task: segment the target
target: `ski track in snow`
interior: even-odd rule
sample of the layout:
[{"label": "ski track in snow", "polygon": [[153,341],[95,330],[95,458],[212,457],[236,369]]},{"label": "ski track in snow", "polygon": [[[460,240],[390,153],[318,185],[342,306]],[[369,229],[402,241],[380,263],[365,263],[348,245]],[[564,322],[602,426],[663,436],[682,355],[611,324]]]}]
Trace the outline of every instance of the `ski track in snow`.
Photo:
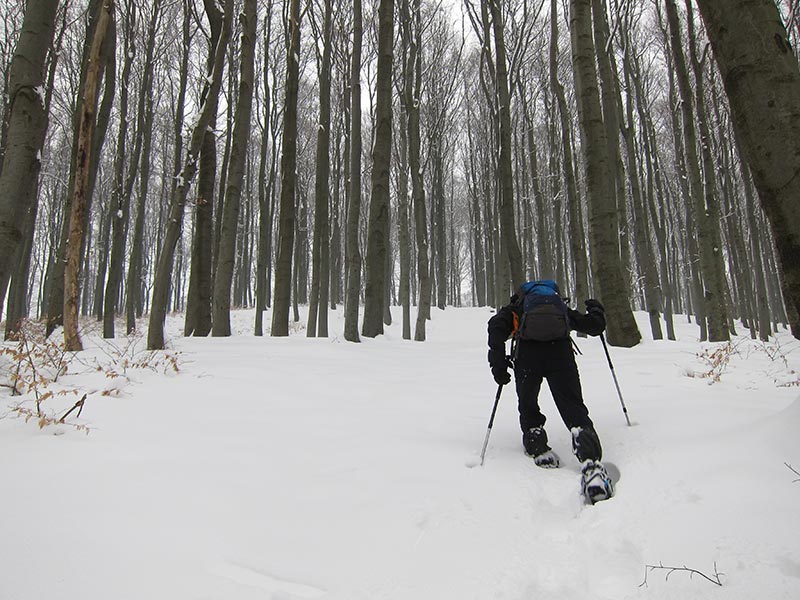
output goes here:
[{"label": "ski track in snow", "polygon": [[[760,354],[739,358],[716,384],[686,374],[702,372],[694,328],[684,325],[677,343],[645,341],[634,349],[609,348],[634,427],[627,427],[601,346],[595,339],[577,339],[584,354],[577,358],[587,402],[608,459],[625,471],[612,500],[588,507],[580,496],[579,466],[545,384],[540,396],[551,444],[562,460],[561,469],[539,469],[522,451],[513,388],[504,389],[483,466],[465,467],[478,459],[496,389],[485,363],[485,329],[489,309],[434,311],[425,345],[401,341],[398,321],[381,338],[346,344],[332,325],[330,339],[305,339],[303,331],[283,339],[250,337],[252,310],[233,313],[234,338],[180,338],[181,321],[168,321],[169,345],[182,352],[180,374],[137,373],[118,398],[90,396],[82,417],[96,428],[88,437],[63,426],[51,431],[0,418],[0,479],[4,484],[0,522],[0,600],[142,598],[201,599],[450,600],[587,600],[700,600],[724,593],[727,600],[800,598],[800,552],[797,545],[799,484],[783,462],[800,466],[800,402],[794,389],[776,387],[771,374],[776,367]],[[643,588],[645,565],[663,563],[713,573],[715,561],[723,576],[723,589],[683,573],[650,572]],[[791,367],[797,369],[796,341],[781,340]],[[647,314],[636,314],[645,337]]]}]

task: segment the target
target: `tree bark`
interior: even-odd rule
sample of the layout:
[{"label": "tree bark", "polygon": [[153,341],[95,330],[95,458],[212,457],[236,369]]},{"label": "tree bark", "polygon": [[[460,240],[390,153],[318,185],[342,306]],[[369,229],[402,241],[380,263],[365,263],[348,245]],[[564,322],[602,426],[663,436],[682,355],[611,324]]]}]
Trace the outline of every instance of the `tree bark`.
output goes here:
[{"label": "tree bark", "polygon": [[213,319],[212,336],[231,336],[230,317],[231,295],[236,248],[236,242],[240,208],[251,122],[256,38],[257,8],[256,0],[245,0],[242,15],[243,29],[240,53],[241,57],[238,100],[232,137],[228,177],[223,209],[219,254],[214,282]]},{"label": "tree bark", "polygon": [[97,103],[104,64],[103,53],[106,37],[112,27],[113,0],[105,0],[99,7],[99,12],[91,43],[87,73],[82,92],[81,112],[79,118],[78,139],[75,165],[76,171],[74,192],[72,196],[69,231],[64,272],[64,339],[65,349],[69,351],[81,351],[83,348],[78,329],[78,322],[81,264],[85,217],[88,201],[93,154],[93,136],[95,132]]},{"label": "tree bark", "polygon": [[146,45],[143,80],[137,104],[137,122],[133,154],[129,162],[129,171],[126,178],[124,172],[124,162],[127,158],[125,150],[125,139],[128,127],[128,88],[132,63],[135,56],[135,45],[132,39],[135,34],[135,7],[128,4],[125,22],[125,41],[124,48],[125,60],[122,77],[122,87],[120,106],[120,126],[117,149],[114,187],[112,193],[112,236],[108,275],[104,297],[103,312],[103,335],[107,338],[113,338],[115,334],[115,320],[119,299],[125,253],[125,246],[130,218],[130,203],[144,137],[145,119],[145,102],[152,83],[153,57],[157,22],[160,14],[160,0],[155,0],[149,25]]},{"label": "tree bark", "polygon": [[570,23],[571,27],[574,73],[580,120],[590,219],[590,247],[594,279],[599,292],[599,298],[606,307],[609,343],[616,346],[631,347],[640,342],[641,336],[633,316],[628,298],[628,291],[622,272],[618,242],[617,209],[609,189],[609,175],[606,138],[601,109],[595,66],[595,52],[592,33],[590,0],[570,0]]},{"label": "tree bark", "polygon": [[233,10],[233,0],[227,0],[225,4],[222,33],[216,47],[213,67],[208,76],[209,88],[191,136],[186,158],[176,180],[177,185],[172,196],[166,232],[159,255],[154,280],[148,334],[148,350],[164,349],[164,325],[169,299],[176,245],[181,234],[185,205],[189,188],[197,170],[197,161],[207,128],[213,117],[216,110],[216,99],[219,94]]},{"label": "tree bark", "polygon": [[358,323],[358,313],[361,282],[361,255],[359,247],[359,228],[361,204],[361,85],[360,80],[362,45],[362,11],[361,0],[353,0],[354,19],[353,24],[353,44],[350,93],[351,98],[350,179],[345,239],[346,282],[344,320],[344,337],[347,341],[359,342]]},{"label": "tree bark", "polygon": [[[22,29],[10,67],[8,93],[9,98],[8,121],[3,167],[0,173],[0,291],[0,297],[4,297],[22,239],[25,219],[31,207],[31,187],[36,185],[41,164],[41,154],[48,123],[44,92],[46,58],[54,37],[56,12],[58,5],[57,0],[29,0],[25,12]],[[0,315],[3,304],[0,300]]]},{"label": "tree bark", "polygon": [[[579,307],[583,307],[583,303],[589,296],[588,267],[584,228],[573,163],[572,141],[570,133],[572,129],[564,87],[558,79],[557,65],[558,47],[558,19],[556,0],[551,0],[551,28],[549,65],[550,83],[557,101],[560,120],[563,158],[562,162],[567,196],[566,198],[569,216],[570,248],[575,271],[574,286],[572,297]],[[554,272],[544,272],[545,276],[553,276]],[[567,285],[562,280],[561,285]]]},{"label": "tree bark", "polygon": [[366,337],[375,337],[383,332],[386,284],[388,277],[387,266],[389,219],[390,172],[392,140],[392,74],[394,29],[393,25],[394,9],[394,0],[380,0],[378,16],[379,22],[375,136],[373,147],[373,161],[366,262],[364,318],[361,333]]},{"label": "tree bark", "polygon": [[[514,204],[511,139],[511,117],[510,94],[506,57],[505,38],[501,4],[499,0],[488,0],[490,5],[495,43],[496,89],[499,105],[499,123],[500,153],[498,159],[498,178],[501,192],[500,201],[500,220],[502,244],[505,249],[511,284],[513,288],[522,284],[525,278],[521,252],[515,231]],[[507,290],[509,281],[504,281],[502,286]]]},{"label": "tree bark", "polygon": [[[770,223],[782,269],[782,287],[787,307],[794,310],[795,320],[800,312],[800,221],[797,217],[797,199],[800,194],[800,181],[796,176],[800,169],[800,70],[778,10],[772,0],[743,0],[734,4],[717,0],[697,0],[730,103],[734,125],[753,178],[762,206]],[[793,335],[800,340],[800,322],[794,320],[791,324]]]},{"label": "tree bark", "polygon": [[317,132],[315,183],[315,205],[311,287],[307,327],[307,337],[328,337],[328,292],[329,256],[329,209],[330,145],[331,111],[331,58],[332,0],[325,0],[323,22],[323,47],[322,58],[319,72],[320,88],[319,124]]},{"label": "tree bark", "polygon": [[288,52],[281,167],[281,191],[279,211],[278,243],[275,273],[275,292],[271,332],[271,336],[289,336],[289,315],[292,281],[292,262],[296,216],[295,215],[297,136],[297,109],[299,78],[300,40],[300,0],[291,0],[289,18],[289,40]]}]

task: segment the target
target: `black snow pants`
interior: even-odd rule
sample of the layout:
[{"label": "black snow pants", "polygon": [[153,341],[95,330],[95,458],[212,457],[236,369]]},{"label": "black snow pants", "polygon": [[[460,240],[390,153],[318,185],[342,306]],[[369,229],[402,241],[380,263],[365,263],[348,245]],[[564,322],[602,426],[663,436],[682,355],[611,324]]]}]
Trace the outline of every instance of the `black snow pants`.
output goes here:
[{"label": "black snow pants", "polygon": [[543,379],[546,379],[561,418],[569,430],[577,427],[593,429],[593,424],[584,403],[578,370],[570,339],[548,342],[520,341],[516,350],[514,369],[521,430],[525,432],[534,427],[543,426],[546,419],[539,407],[538,396]]}]

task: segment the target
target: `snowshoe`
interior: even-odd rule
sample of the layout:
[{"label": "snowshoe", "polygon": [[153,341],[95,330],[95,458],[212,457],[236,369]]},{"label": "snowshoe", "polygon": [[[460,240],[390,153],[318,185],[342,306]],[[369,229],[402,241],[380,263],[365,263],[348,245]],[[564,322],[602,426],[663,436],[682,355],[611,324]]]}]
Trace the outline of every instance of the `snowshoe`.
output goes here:
[{"label": "snowshoe", "polygon": [[582,474],[582,494],[588,503],[593,504],[613,497],[614,493],[614,488],[613,483],[606,468],[601,462],[597,461],[588,460],[583,463],[581,472]]},{"label": "snowshoe", "polygon": [[533,457],[535,464],[540,467],[545,468],[558,468],[560,465],[560,460],[558,455],[551,449],[543,453]]}]

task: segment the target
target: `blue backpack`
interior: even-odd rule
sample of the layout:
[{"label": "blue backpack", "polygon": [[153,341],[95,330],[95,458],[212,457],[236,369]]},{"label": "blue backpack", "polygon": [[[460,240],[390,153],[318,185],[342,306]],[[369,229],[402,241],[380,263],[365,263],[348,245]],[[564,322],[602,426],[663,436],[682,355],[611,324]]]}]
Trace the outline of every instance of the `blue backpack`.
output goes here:
[{"label": "blue backpack", "polygon": [[514,313],[515,323],[513,336],[516,340],[537,341],[547,342],[568,338],[570,333],[570,324],[567,305],[561,297],[556,283],[552,280],[540,280],[528,282],[522,285],[517,293],[518,299]]}]

